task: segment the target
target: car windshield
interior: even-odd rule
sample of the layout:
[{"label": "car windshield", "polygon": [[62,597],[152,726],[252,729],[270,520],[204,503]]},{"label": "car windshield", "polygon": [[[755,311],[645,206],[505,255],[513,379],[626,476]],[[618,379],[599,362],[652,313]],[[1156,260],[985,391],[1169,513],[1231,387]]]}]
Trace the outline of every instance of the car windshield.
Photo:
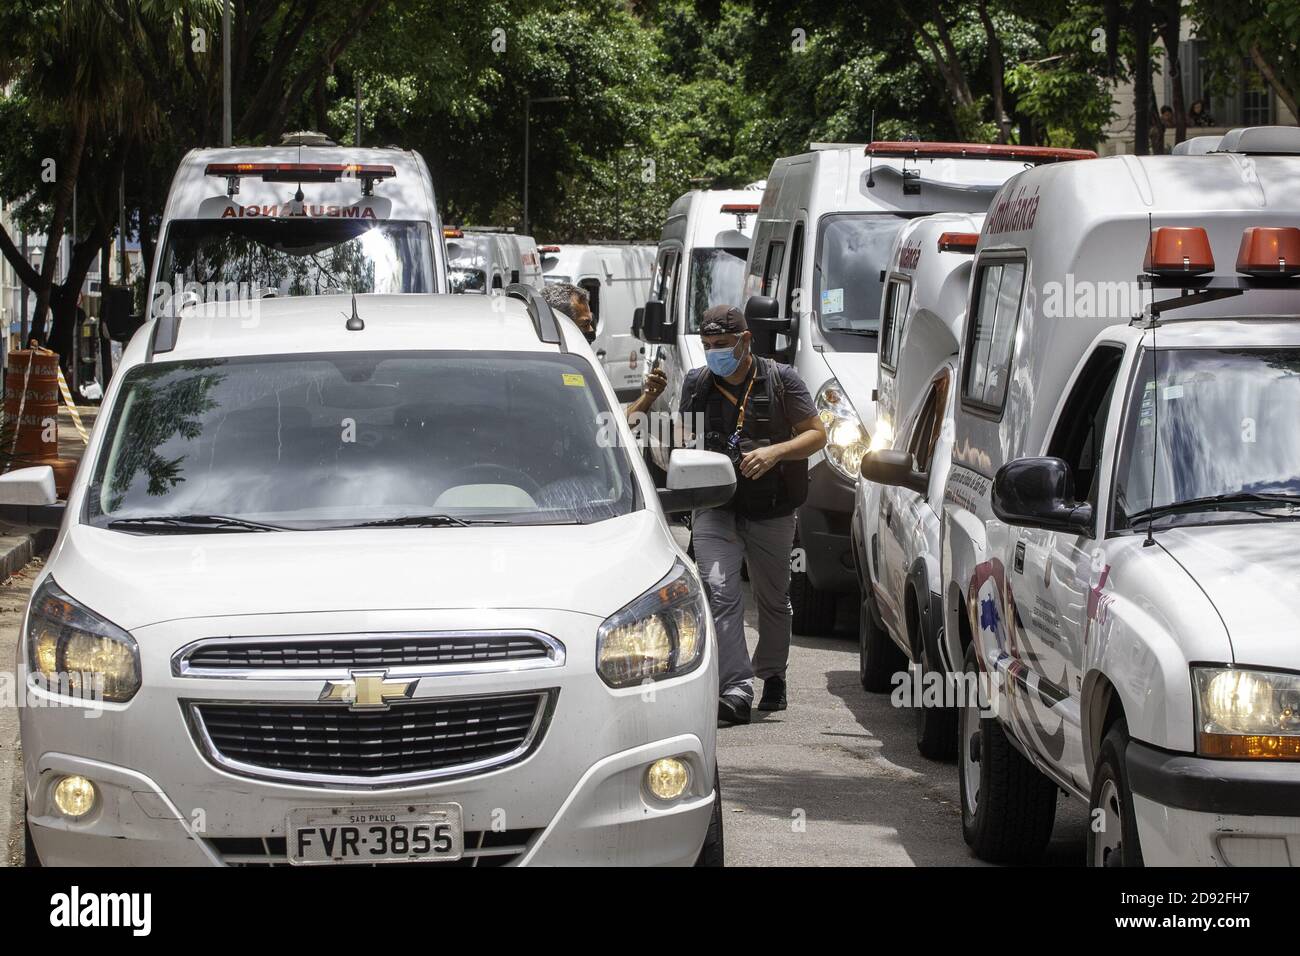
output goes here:
[{"label": "car windshield", "polygon": [[166,363],[133,368],[123,383],[94,469],[86,520],[98,526],[134,527],[144,519],[216,516],[284,528],[318,529],[426,515],[510,523],[587,523],[623,514],[637,507],[630,461],[617,441],[602,440],[610,413],[590,366],[571,356],[497,352],[369,352],[220,359]]},{"label": "car windshield", "polygon": [[693,249],[691,256],[689,287],[690,307],[688,314],[688,332],[698,334],[704,312],[714,305],[740,305],[748,248],[734,248],[711,247]]},{"label": "car windshield", "polygon": [[155,291],[155,306],[169,290],[197,292],[205,301],[253,298],[271,295],[298,296],[345,293],[434,293],[432,248],[428,223],[303,217],[288,219],[223,219],[175,220],[169,223]]},{"label": "car windshield", "polygon": [[1295,424],[1300,411],[1300,349],[1167,349],[1158,351],[1159,384],[1157,389],[1152,351],[1144,353],[1141,373],[1130,400],[1116,484],[1117,527],[1125,527],[1147,516],[1165,524],[1284,517],[1300,502],[1300,433]]},{"label": "car windshield", "polygon": [[821,219],[817,265],[814,278],[813,303],[823,332],[878,333],[880,328],[881,272],[887,267],[893,241],[909,217],[899,215],[877,214],[830,215]]}]

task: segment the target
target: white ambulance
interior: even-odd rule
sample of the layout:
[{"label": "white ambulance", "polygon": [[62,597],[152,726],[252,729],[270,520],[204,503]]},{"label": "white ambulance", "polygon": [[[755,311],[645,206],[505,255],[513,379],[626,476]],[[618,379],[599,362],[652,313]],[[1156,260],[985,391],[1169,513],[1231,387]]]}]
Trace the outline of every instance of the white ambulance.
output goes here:
[{"label": "white ambulance", "polygon": [[628,400],[640,392],[645,368],[644,347],[634,334],[634,315],[647,299],[656,248],[646,243],[608,242],[596,245],[578,244],[541,246],[542,277],[546,283],[570,283],[587,291],[597,334],[592,346],[621,400]]},{"label": "white ambulance", "polygon": [[947,143],[879,142],[866,145],[817,144],[809,153],[776,160],[768,174],[747,263],[744,290],[746,312],[758,347],[795,367],[813,395],[829,433],[828,445],[810,459],[809,497],[798,513],[798,543],[807,573],[797,569],[790,586],[797,633],[826,633],[833,626],[838,595],[857,589],[849,532],[860,462],[876,426],[871,394],[876,385],[883,270],[898,232],[910,218],[941,212],[983,212],[1002,183],[1028,165],[1094,156],[1090,151]]},{"label": "white ambulance", "polygon": [[501,294],[510,284],[521,283],[539,289],[543,287],[541,256],[534,238],[499,229],[446,227],[443,232],[446,243],[450,283],[453,292],[473,294]]},{"label": "white ambulance", "polygon": [[956,712],[951,708],[925,705],[925,679],[944,673],[939,652],[942,621],[940,551],[940,516],[950,457],[954,387],[972,260],[984,215],[950,213],[910,220],[897,235],[886,272],[883,300],[876,430],[862,465],[863,481],[858,482],[851,537],[863,602],[859,617],[859,676],[865,691],[899,690],[899,676],[910,670],[906,701],[916,709],[917,746],[923,756],[947,760],[956,754]]},{"label": "white ambulance", "polygon": [[192,149],[180,162],[166,202],[150,283],[149,310],[154,315],[176,310],[184,302],[345,293],[429,293],[447,290],[446,263],[431,177],[422,156],[410,150],[339,147],[318,134],[292,134],[280,146]]},{"label": "white ambulance", "polygon": [[[677,410],[687,372],[705,364],[704,351],[698,335],[702,316],[707,309],[718,304],[741,306],[744,268],[762,193],[756,188],[736,190],[694,190],[678,198],[670,208],[658,246],[655,269],[641,335],[650,346],[649,363],[664,370],[669,383],[653,410],[665,419]],[[649,429],[648,460],[656,469],[665,469],[676,437],[666,429]]]},{"label": "white ambulance", "polygon": [[984,690],[961,699],[958,754],[964,836],[980,858],[1034,860],[1048,843],[1059,790],[1089,803],[1088,861],[1092,864],[1300,864],[1300,524],[1300,130],[1259,128],[1230,134],[1209,154],[1113,158],[1028,170],[1005,185],[985,221],[977,250],[959,371],[951,466],[943,506],[944,662]]}]

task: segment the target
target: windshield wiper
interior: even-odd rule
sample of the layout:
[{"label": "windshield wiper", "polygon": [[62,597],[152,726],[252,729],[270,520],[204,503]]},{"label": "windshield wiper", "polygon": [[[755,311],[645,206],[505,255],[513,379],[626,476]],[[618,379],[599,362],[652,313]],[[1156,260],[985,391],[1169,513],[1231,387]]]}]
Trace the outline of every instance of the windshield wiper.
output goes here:
[{"label": "windshield wiper", "polygon": [[136,530],[166,533],[177,531],[207,531],[211,532],[238,531],[260,532],[290,530],[284,527],[229,516],[194,514],[190,515],[170,515],[124,518],[108,521],[107,528],[114,530]]},{"label": "windshield wiper", "polygon": [[1130,525],[1139,520],[1156,518],[1174,514],[1201,511],[1227,510],[1234,506],[1255,504],[1300,506],[1300,494],[1282,493],[1237,492],[1194,498],[1146,509],[1127,516]]},{"label": "windshield wiper", "polygon": [[375,520],[339,526],[343,528],[402,527],[447,527],[451,526],[466,527],[485,524],[500,525],[508,522],[495,519],[464,519],[446,514],[429,514],[425,515],[405,515],[392,518]]}]

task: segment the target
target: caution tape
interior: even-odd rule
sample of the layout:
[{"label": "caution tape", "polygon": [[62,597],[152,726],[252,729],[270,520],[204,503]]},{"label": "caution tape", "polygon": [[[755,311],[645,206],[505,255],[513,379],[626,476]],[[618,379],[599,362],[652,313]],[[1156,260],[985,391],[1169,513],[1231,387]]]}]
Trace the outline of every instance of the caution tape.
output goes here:
[{"label": "caution tape", "polygon": [[75,405],[69,388],[64,377],[61,367],[56,366],[59,388],[75,428],[84,444],[88,444],[88,434],[81,420]]}]

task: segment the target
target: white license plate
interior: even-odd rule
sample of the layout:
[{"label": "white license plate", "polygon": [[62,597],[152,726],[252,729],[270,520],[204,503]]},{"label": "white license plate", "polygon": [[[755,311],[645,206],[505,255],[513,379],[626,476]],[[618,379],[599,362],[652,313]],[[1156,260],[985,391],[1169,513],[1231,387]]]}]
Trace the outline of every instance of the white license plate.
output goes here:
[{"label": "white license plate", "polygon": [[313,808],[290,811],[285,821],[288,861],[294,865],[392,863],[419,861],[452,861],[460,859],[463,853],[462,809],[458,804]]}]

